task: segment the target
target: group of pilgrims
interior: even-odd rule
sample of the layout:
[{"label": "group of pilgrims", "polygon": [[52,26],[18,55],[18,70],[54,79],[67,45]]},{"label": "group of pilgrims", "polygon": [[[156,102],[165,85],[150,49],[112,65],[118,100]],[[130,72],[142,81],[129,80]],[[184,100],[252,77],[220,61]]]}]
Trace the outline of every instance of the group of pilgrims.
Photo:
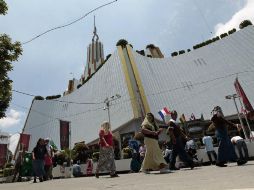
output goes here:
[{"label": "group of pilgrims", "polygon": [[[171,113],[171,119],[166,123],[167,127],[166,134],[170,137],[171,145],[170,155],[167,159],[163,155],[159,145],[159,136],[163,129],[156,124],[154,116],[152,113],[147,113],[145,118],[141,126],[141,132],[144,137],[144,143],[146,151],[141,153],[144,154],[141,167],[140,172],[148,174],[152,171],[158,171],[161,173],[169,173],[173,170],[179,170],[180,168],[176,166],[176,161],[177,155],[184,164],[192,170],[195,166],[192,156],[186,150],[186,142],[188,142],[189,138],[180,125],[178,125],[176,121],[178,116],[177,111],[173,110]],[[230,139],[228,132],[228,126],[235,127],[239,132],[242,127],[241,125],[232,123],[224,118],[224,116],[220,107],[216,106],[213,110],[211,119],[212,123],[208,130],[214,129],[218,144],[218,153],[214,152],[212,139],[210,136],[206,136],[202,139],[211,164],[214,164],[219,167],[226,167],[228,162],[237,162],[237,165],[244,165],[248,160],[248,150],[244,139],[237,135]],[[99,172],[105,169],[110,172],[110,177],[118,177],[114,161],[113,139],[111,130],[108,122],[104,122],[99,133],[100,155],[95,175],[99,179]],[[239,154],[239,158],[237,157],[234,146],[238,148]],[[213,162],[212,156],[215,158]]]},{"label": "group of pilgrims", "polygon": [[[178,170],[180,169],[176,164],[177,155],[181,161],[185,163],[185,166],[190,168],[191,170],[196,166],[192,156],[186,151],[186,142],[188,142],[189,138],[180,125],[176,122],[178,116],[177,111],[173,110],[171,113],[171,119],[166,124],[167,128],[166,133],[170,138],[171,149],[170,152],[170,156],[163,156],[159,143],[159,136],[163,130],[156,124],[154,116],[152,113],[147,113],[141,125],[141,132],[144,137],[144,139],[139,148],[141,164],[138,171],[148,174],[154,171],[159,171],[159,173],[169,173],[173,170]],[[216,153],[213,148],[212,138],[209,136],[204,136],[203,141],[210,163],[212,163],[219,167],[226,167],[228,162],[237,162],[238,165],[244,165],[248,160],[248,150],[244,139],[239,136],[235,136],[231,140],[228,133],[228,126],[233,126],[239,131],[241,130],[241,126],[230,122],[225,119],[220,107],[218,106],[213,109],[211,119],[212,123],[209,129],[214,128],[218,144],[218,152]],[[116,171],[113,136],[109,122],[103,122],[99,131],[99,157],[96,169],[95,170],[95,177],[99,178],[102,171],[108,171],[111,178],[119,177]],[[32,155],[33,161],[34,183],[36,183],[37,176],[41,182],[53,178],[52,173],[52,163],[53,153],[52,148],[49,144],[49,139],[39,139],[36,146],[33,150]],[[239,158],[237,157],[234,146],[237,147],[239,154]],[[214,161],[212,158],[213,155]]]}]

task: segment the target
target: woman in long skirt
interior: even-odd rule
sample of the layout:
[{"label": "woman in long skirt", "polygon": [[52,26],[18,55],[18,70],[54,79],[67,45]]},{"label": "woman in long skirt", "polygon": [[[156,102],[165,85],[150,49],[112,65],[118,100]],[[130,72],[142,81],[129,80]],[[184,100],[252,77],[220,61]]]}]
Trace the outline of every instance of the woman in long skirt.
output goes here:
[{"label": "woman in long skirt", "polygon": [[44,166],[44,158],[46,154],[47,156],[47,151],[46,147],[44,143],[44,140],[40,138],[37,143],[36,147],[33,150],[32,154],[33,162],[32,161],[34,176],[34,183],[36,183],[36,177],[39,177],[40,182],[44,181],[43,180],[43,176],[45,175]]},{"label": "woman in long skirt", "polygon": [[[213,127],[215,127],[215,132],[219,145],[218,150],[218,154],[217,158],[216,165],[220,167],[224,167],[228,166],[225,164],[229,161],[236,161],[236,154],[233,146],[228,135],[228,130],[227,126],[231,126],[237,128],[239,126],[230,122],[225,119],[222,111],[220,107],[218,106],[217,106],[213,109],[212,114],[213,115],[211,119]],[[211,128],[212,128],[212,126],[208,127]]]},{"label": "woman in long skirt", "polygon": [[159,146],[158,141],[158,135],[159,135],[161,131],[155,123],[154,117],[152,113],[148,113],[142,124],[142,132],[144,135],[144,142],[146,146],[146,150],[145,157],[143,161],[141,171],[145,173],[149,173],[150,170],[160,170],[160,173],[167,173],[171,171],[169,169],[168,171],[168,166],[165,161],[163,157],[162,152]]},{"label": "woman in long skirt", "polygon": [[109,171],[111,177],[118,177],[118,175],[116,173],[116,169],[114,157],[113,138],[112,132],[111,131],[109,122],[103,122],[101,126],[101,128],[99,132],[99,141],[100,149],[99,158],[95,174],[96,178],[99,178],[99,172],[102,171]]}]

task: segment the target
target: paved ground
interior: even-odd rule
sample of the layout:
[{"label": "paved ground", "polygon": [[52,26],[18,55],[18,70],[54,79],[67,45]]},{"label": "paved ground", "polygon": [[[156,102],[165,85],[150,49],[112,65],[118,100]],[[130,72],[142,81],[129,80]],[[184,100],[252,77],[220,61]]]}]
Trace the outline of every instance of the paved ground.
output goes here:
[{"label": "paved ground", "polygon": [[196,190],[203,189],[214,190],[235,189],[254,190],[254,161],[249,161],[245,166],[236,166],[236,164],[231,164],[225,168],[219,168],[215,166],[208,166],[195,168],[194,170],[182,169],[173,173],[165,174],[154,173],[150,174],[137,173],[133,174],[120,174],[120,177],[116,178],[109,178],[109,176],[101,176],[98,180],[94,177],[73,178],[65,179],[57,179],[41,183],[34,184],[31,182],[27,182],[7,184],[0,184],[0,189],[3,190],[100,190],[104,189],[121,190],[139,190],[143,189],[148,190],[152,190],[156,189],[161,190],[177,190],[181,189]]}]

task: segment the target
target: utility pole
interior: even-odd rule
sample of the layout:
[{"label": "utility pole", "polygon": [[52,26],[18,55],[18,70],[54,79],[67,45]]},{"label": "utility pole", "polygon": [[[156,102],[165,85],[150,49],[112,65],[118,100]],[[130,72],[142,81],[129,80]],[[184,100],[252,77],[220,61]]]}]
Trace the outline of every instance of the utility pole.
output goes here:
[{"label": "utility pole", "polygon": [[[121,95],[117,94],[113,96],[112,95],[109,99],[108,96],[104,101],[105,105],[106,106],[102,109],[107,110],[108,117],[108,121],[111,128],[110,110],[110,106],[112,105],[111,102],[116,101],[116,100],[121,98]],[[119,150],[121,146],[121,139],[117,139],[119,140],[119,148],[118,146]],[[121,153],[120,154],[121,156]]]},{"label": "utility pole", "polygon": [[110,112],[110,108],[111,104],[110,103],[114,101],[116,101],[116,100],[121,98],[121,95],[117,94],[113,96],[112,95],[109,99],[108,96],[104,101],[105,105],[106,106],[102,109],[107,110],[108,116],[108,121],[111,127]]},{"label": "utility pole", "polygon": [[[254,140],[253,139],[253,135],[250,127],[249,122],[245,113],[243,113],[244,117],[248,127],[248,129],[250,133],[250,141]],[[240,98],[240,96],[238,96],[239,101],[242,108],[244,108],[246,107],[243,107],[243,104]]]},{"label": "utility pole", "polygon": [[244,133],[245,139],[249,139],[248,138],[245,127],[244,126],[242,119],[240,116],[240,115],[237,104],[236,105],[236,100],[235,99],[239,97],[237,94],[231,94],[233,95],[228,95],[224,97],[227,99],[233,99],[233,101],[237,111],[238,117],[240,121],[240,123],[242,127]]}]

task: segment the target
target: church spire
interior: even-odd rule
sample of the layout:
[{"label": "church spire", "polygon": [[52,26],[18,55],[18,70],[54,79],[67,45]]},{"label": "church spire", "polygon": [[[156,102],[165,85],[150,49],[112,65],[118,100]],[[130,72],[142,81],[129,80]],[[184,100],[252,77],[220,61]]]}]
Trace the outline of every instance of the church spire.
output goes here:
[{"label": "church spire", "polygon": [[97,33],[96,23],[95,20],[95,15],[94,17],[94,26],[93,33],[92,42],[87,48],[87,64],[85,69],[84,76],[85,79],[92,75],[103,62],[104,60],[104,55],[103,44],[99,41],[99,37]]},{"label": "church spire", "polygon": [[94,17],[94,28],[93,35],[94,33],[92,40],[94,43],[94,39],[96,36],[96,43],[99,39],[99,37],[97,33],[97,30],[95,22],[95,14]]}]

